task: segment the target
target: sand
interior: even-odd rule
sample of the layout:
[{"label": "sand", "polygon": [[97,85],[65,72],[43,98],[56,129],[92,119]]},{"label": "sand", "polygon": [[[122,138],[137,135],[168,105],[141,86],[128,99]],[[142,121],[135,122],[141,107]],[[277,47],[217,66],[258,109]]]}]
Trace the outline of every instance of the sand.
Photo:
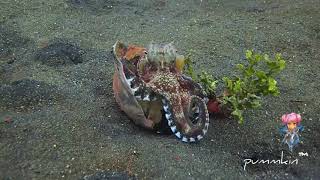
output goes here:
[{"label": "sand", "polygon": [[[318,154],[320,145],[320,122],[318,113],[320,109],[319,61],[320,55],[320,0],[243,1],[231,0],[179,0],[175,1],[163,0],[125,0],[40,0],[26,1],[1,0],[0,5],[0,179],[174,179],[320,179],[320,158]],[[250,49],[273,56],[277,52],[281,53],[287,62],[287,67],[277,78],[281,95],[277,97],[267,97],[263,99],[263,106],[259,109],[247,111],[244,116],[245,124],[238,124],[235,119],[211,116],[208,134],[201,142],[194,144],[182,143],[172,135],[161,135],[137,127],[119,108],[114,99],[112,89],[113,59],[110,53],[112,46],[117,40],[145,46],[152,42],[158,43],[173,42],[181,54],[191,53],[198,73],[203,69],[220,80],[223,76],[235,74],[234,68],[237,63],[245,62],[245,50]],[[302,133],[302,143],[292,152],[288,151],[288,147],[282,144],[279,129],[281,125],[281,114],[295,112],[302,114],[302,125],[306,128]],[[299,160],[297,164],[288,165],[282,164],[249,164],[244,171],[244,159],[279,159],[283,151],[284,159]],[[299,156],[299,152],[307,153],[308,156]]]}]

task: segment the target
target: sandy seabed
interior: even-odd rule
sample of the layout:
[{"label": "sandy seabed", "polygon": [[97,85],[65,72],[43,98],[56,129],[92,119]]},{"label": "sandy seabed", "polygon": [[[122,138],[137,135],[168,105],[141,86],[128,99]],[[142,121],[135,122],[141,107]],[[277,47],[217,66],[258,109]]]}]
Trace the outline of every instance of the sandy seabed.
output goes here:
[{"label": "sandy seabed", "polygon": [[[179,0],[175,1],[163,0],[40,0],[26,1],[1,0],[0,5],[0,179],[108,179],[112,178],[127,179],[300,179],[320,179],[320,159],[319,155],[320,139],[319,113],[320,101],[319,63],[320,57],[320,0],[281,0],[277,1],[231,0]],[[273,55],[279,51],[287,61],[287,66],[277,79],[281,95],[277,97],[268,97],[264,99],[264,105],[259,109],[245,112],[245,124],[240,125],[233,119],[212,117],[208,134],[200,143],[188,144],[179,141],[172,135],[160,135],[135,126],[119,109],[113,97],[112,86],[113,61],[110,51],[116,40],[141,45],[152,43],[174,42],[181,55],[191,52],[197,70],[203,69],[219,79],[226,75],[234,75],[234,66],[244,61],[245,50],[249,49]],[[295,112],[302,114],[302,123],[305,129],[302,133],[302,142],[292,153],[281,142],[279,131],[281,114]],[[244,172],[244,159],[280,159],[283,153],[284,159],[299,160],[297,164],[286,165],[280,164],[248,164]],[[309,154],[301,156],[301,152]]]}]

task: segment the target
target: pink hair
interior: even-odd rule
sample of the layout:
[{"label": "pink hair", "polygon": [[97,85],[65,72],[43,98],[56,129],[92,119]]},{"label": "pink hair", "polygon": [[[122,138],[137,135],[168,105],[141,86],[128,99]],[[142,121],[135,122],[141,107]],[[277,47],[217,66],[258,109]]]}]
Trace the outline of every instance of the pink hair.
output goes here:
[{"label": "pink hair", "polygon": [[285,124],[289,123],[290,122],[296,122],[297,124],[301,124],[300,123],[302,119],[301,120],[301,115],[299,114],[297,114],[293,112],[293,113],[288,114],[284,114],[281,119],[282,119],[282,123]]}]

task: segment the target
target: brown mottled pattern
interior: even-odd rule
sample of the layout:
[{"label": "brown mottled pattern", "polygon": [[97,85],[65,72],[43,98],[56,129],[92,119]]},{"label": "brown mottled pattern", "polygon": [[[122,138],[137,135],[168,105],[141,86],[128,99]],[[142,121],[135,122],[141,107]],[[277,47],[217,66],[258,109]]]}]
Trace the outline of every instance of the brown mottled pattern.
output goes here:
[{"label": "brown mottled pattern", "polygon": [[191,100],[191,95],[189,94],[187,89],[185,89],[180,85],[179,80],[180,77],[179,74],[174,74],[167,69],[169,68],[165,68],[153,74],[153,78],[151,81],[146,84],[146,86],[151,88],[154,91],[162,95],[166,98],[171,102],[172,110],[177,123],[181,127],[184,132],[188,132],[191,128],[190,127],[185,120],[186,118],[184,112],[189,110],[189,104]]}]

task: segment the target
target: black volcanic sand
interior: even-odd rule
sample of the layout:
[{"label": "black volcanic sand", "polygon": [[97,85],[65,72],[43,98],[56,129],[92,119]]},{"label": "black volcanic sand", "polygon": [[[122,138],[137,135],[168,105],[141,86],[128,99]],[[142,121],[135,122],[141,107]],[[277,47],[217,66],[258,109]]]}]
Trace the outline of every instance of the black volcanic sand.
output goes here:
[{"label": "black volcanic sand", "polygon": [[[231,0],[186,0],[171,1],[167,0],[125,0],[43,0],[23,1],[1,0],[0,6],[0,179],[153,179],[294,179],[318,179],[320,175],[320,125],[319,121],[320,103],[319,59],[320,55],[320,0],[243,1]],[[208,134],[201,142],[194,144],[186,144],[179,141],[172,135],[160,135],[135,126],[119,109],[113,97],[112,84],[113,61],[110,51],[116,40],[147,46],[151,42],[173,42],[182,55],[191,52],[197,71],[205,70],[219,79],[226,75],[232,75],[236,64],[244,61],[244,55],[246,48],[273,55],[277,52],[282,53],[287,62],[287,67],[278,79],[281,92],[279,97],[265,97],[262,108],[245,112],[245,123],[241,126],[233,119],[212,117]],[[279,131],[281,115],[290,112],[301,113],[305,129],[302,135],[302,143],[291,153],[281,142]],[[268,165],[264,164],[248,165],[244,171],[244,159],[280,159],[282,151],[284,160],[298,159],[298,165]],[[308,156],[299,156],[299,152],[308,153]]]}]

